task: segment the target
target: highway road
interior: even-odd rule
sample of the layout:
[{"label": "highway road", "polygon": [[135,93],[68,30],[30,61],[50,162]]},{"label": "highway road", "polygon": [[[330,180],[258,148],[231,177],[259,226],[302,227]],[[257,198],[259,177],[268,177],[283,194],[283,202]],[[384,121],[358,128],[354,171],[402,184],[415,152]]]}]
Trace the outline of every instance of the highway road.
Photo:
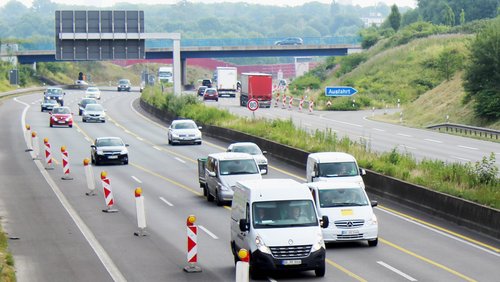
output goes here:
[{"label": "highway road", "polygon": [[[300,112],[296,103],[290,111],[287,104],[284,109],[279,102],[278,107],[260,108],[254,113],[256,118],[279,119],[291,119],[295,125],[309,132],[329,129],[340,137],[347,136],[350,140],[361,142],[368,145],[370,149],[380,152],[386,152],[396,149],[401,153],[408,152],[418,160],[427,159],[436,159],[451,163],[464,163],[481,161],[483,157],[489,157],[491,153],[495,154],[497,165],[500,169],[500,143],[491,142],[440,133],[436,131],[413,128],[381,122],[371,119],[375,115],[383,115],[387,110],[363,111],[309,111],[307,107]],[[221,98],[218,103],[211,103],[207,100],[206,104],[226,109],[233,113],[244,116],[253,117],[252,113],[245,107],[240,107],[237,99]],[[390,109],[387,113],[399,113],[399,109]]]},{"label": "highway road", "polygon": [[[167,146],[166,125],[148,117],[137,107],[139,94],[108,91],[103,92],[101,102],[107,110],[109,121],[101,124],[81,123],[76,104],[83,95],[83,91],[67,90],[65,102],[76,113],[74,128],[49,128],[47,113],[40,112],[41,92],[1,101],[0,117],[4,122],[1,128],[0,140],[4,147],[1,151],[0,214],[3,227],[10,237],[9,246],[16,263],[18,281],[234,281],[234,264],[229,245],[229,206],[220,207],[206,201],[198,184],[196,159],[213,152],[223,151],[229,144],[210,138],[204,138],[203,145]],[[500,242],[475,232],[377,197],[369,195],[380,203],[375,210],[379,220],[379,245],[370,249],[366,243],[333,244],[327,247],[327,269],[325,278],[314,278],[314,272],[271,274],[266,281],[303,281],[315,279],[326,281],[495,281],[500,274]],[[89,158],[91,139],[103,136],[119,136],[129,145],[130,161],[128,165],[93,166],[94,178],[98,188],[96,196],[86,196],[87,188],[84,175],[83,158]],[[41,161],[32,159],[34,154],[25,151],[27,145],[23,132],[24,124],[29,124],[41,140],[48,137],[56,163],[54,170],[45,170]],[[187,273],[182,270],[187,264],[186,218],[191,214],[196,215],[199,228],[198,241],[198,266],[202,268],[202,273]],[[271,158],[269,174],[263,178],[292,178],[304,182],[304,171]],[[146,207],[147,237],[133,236],[137,229],[134,189],[142,186]],[[99,179],[100,171],[108,172],[118,213],[104,213],[105,203]],[[72,180],[63,180],[60,147],[67,146]],[[267,114],[280,113],[276,108],[257,113]],[[313,115],[302,115],[314,124]],[[289,116],[290,112],[281,110],[283,115]],[[339,117],[323,116],[338,121]],[[232,107],[230,111],[238,111],[240,107]],[[232,103],[228,99],[218,104]]]}]

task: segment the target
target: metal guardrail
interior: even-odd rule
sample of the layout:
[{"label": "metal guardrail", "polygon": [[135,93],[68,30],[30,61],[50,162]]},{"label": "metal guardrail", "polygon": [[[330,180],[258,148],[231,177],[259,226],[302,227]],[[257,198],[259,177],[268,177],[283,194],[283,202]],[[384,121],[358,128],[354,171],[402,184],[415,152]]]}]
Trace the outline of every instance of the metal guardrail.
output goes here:
[{"label": "metal guardrail", "polygon": [[499,140],[500,135],[500,131],[492,129],[477,127],[458,124],[448,123],[440,124],[433,125],[426,127],[429,129],[436,129],[440,131],[443,129],[447,132],[463,134],[476,136]]}]

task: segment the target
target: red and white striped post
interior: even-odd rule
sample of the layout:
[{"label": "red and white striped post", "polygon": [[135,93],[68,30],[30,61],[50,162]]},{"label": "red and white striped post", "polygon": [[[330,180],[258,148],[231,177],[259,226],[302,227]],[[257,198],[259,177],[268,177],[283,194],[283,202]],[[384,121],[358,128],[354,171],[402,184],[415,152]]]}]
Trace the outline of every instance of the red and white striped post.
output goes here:
[{"label": "red and white striped post", "polygon": [[61,179],[66,180],[73,180],[70,173],[69,158],[69,156],[65,146],[61,146],[62,160],[63,171],[63,175],[61,178]]},{"label": "red and white striped post", "polygon": [[84,168],[86,181],[87,183],[87,187],[89,191],[87,192],[86,193],[87,196],[92,196],[96,194],[95,189],[96,189],[95,184],[93,170],[91,165],[90,164],[90,160],[87,158],[86,157],[83,161]]},{"label": "red and white striped post", "polygon": [[309,105],[309,113],[312,114],[313,112],[314,101],[312,100],[310,100]]},{"label": "red and white striped post", "polygon": [[51,146],[48,140],[48,138],[44,138],[44,142],[45,160],[45,168],[46,170],[50,170],[54,169],[52,157],[51,152]]},{"label": "red and white striped post", "polygon": [[276,98],[274,107],[278,107],[279,100],[280,98],[279,99],[280,95],[280,94],[278,91],[276,94]]},{"label": "red and white striped post", "polygon": [[184,267],[184,271],[190,273],[197,272],[201,272],[201,268],[196,265],[197,261],[197,226],[195,225],[196,217],[193,215],[189,215],[186,222],[187,226],[187,259],[188,265]]},{"label": "red and white striped post", "polygon": [[118,212],[118,210],[113,208],[114,202],[114,200],[110,183],[110,179],[108,177],[107,179],[107,174],[104,170],[101,173],[101,178],[103,189],[104,198],[105,198],[106,209],[101,210],[107,213],[113,213]]},{"label": "red and white striped post", "polygon": [[289,106],[288,109],[291,110],[292,110],[293,102],[293,96],[290,95],[289,98],[289,104],[288,102]]},{"label": "red and white striped post", "polygon": [[303,95],[299,103],[299,111],[302,112],[303,105],[304,101],[304,97]]},{"label": "red and white striped post", "polygon": [[287,97],[284,93],[282,100],[282,108],[285,109],[286,107],[286,101]]},{"label": "red and white striped post", "polygon": [[37,160],[41,159],[39,158],[40,152],[40,148],[37,133],[34,131],[33,130],[31,134],[32,138],[32,144],[34,155],[33,160]]},{"label": "red and white striped post", "polygon": [[26,124],[25,127],[25,132],[24,130],[25,136],[25,140],[27,144],[28,148],[24,151],[27,152],[33,151],[32,142],[31,128],[30,125]]},{"label": "red and white striped post", "polygon": [[147,235],[145,231],[146,227],[145,207],[144,206],[144,197],[142,194],[142,188],[138,187],[137,187],[134,192],[135,196],[136,208],[137,221],[138,227],[138,231],[133,233],[136,236],[145,236]]},{"label": "red and white striped post", "polygon": [[250,257],[249,252],[245,249],[240,249],[238,252],[238,256],[240,260],[236,263],[236,277],[235,281],[238,282],[248,282],[249,280],[249,263]]}]

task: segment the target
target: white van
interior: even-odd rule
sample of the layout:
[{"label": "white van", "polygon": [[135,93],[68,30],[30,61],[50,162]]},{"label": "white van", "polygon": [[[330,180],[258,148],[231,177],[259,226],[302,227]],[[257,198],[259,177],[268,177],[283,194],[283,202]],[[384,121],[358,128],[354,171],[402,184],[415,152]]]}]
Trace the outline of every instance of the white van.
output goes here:
[{"label": "white van", "polygon": [[[262,179],[262,173],[252,155],[246,153],[223,152],[217,153],[209,154],[203,169],[199,164],[199,173],[204,173],[204,195],[206,195],[209,202],[215,201],[218,206],[220,206],[227,202],[231,201],[233,197],[233,188],[236,182],[240,180],[258,179]],[[200,178],[200,184],[203,182]]]},{"label": "white van", "polygon": [[370,201],[363,187],[357,183],[349,182],[341,182],[323,181],[321,182],[307,183],[315,202],[319,216],[327,216],[331,221],[328,228],[323,229],[323,237],[325,242],[367,241],[369,246],[376,246],[378,243],[378,221],[372,207],[377,206],[377,201]]},{"label": "white van", "polygon": [[266,271],[276,271],[297,270],[301,271],[314,270],[317,277],[325,276],[325,248],[320,225],[325,229],[328,225],[328,216],[319,219],[311,193],[306,185],[291,179],[263,179],[261,180],[245,180],[236,182],[232,204],[231,219],[231,247],[235,262],[238,261],[237,251],[243,248],[250,252],[250,273],[253,278],[258,277]]},{"label": "white van", "polygon": [[353,182],[358,183],[364,187],[364,183],[361,176],[366,174],[365,170],[359,168],[356,160],[352,155],[341,152],[321,152],[317,153],[312,153],[308,155],[306,169],[306,176],[307,182],[312,182],[330,180],[345,182]]}]

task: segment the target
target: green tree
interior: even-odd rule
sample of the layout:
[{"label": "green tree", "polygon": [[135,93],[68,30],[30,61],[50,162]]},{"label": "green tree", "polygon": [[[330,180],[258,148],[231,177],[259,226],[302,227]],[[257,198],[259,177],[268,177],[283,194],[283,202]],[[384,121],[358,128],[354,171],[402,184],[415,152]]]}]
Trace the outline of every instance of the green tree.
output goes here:
[{"label": "green tree", "polygon": [[446,4],[444,10],[442,11],[443,15],[443,23],[448,26],[454,26],[455,22],[455,15],[452,9],[449,5]]},{"label": "green tree", "polygon": [[465,67],[464,81],[463,85],[468,97],[475,101],[474,111],[477,117],[484,118],[490,120],[495,120],[500,118],[500,18],[497,18],[491,22],[487,28],[477,34],[475,39],[470,46],[470,63]]},{"label": "green tree", "polygon": [[460,25],[464,25],[465,23],[465,13],[464,9],[462,9],[460,15]]},{"label": "green tree", "polygon": [[443,74],[447,81],[449,81],[456,71],[462,68],[463,56],[458,49],[445,48],[439,55],[437,61],[437,67],[439,71]]},{"label": "green tree", "polygon": [[398,31],[401,25],[401,15],[397,6],[397,5],[394,4],[391,8],[391,12],[388,18],[390,25],[395,31]]}]

